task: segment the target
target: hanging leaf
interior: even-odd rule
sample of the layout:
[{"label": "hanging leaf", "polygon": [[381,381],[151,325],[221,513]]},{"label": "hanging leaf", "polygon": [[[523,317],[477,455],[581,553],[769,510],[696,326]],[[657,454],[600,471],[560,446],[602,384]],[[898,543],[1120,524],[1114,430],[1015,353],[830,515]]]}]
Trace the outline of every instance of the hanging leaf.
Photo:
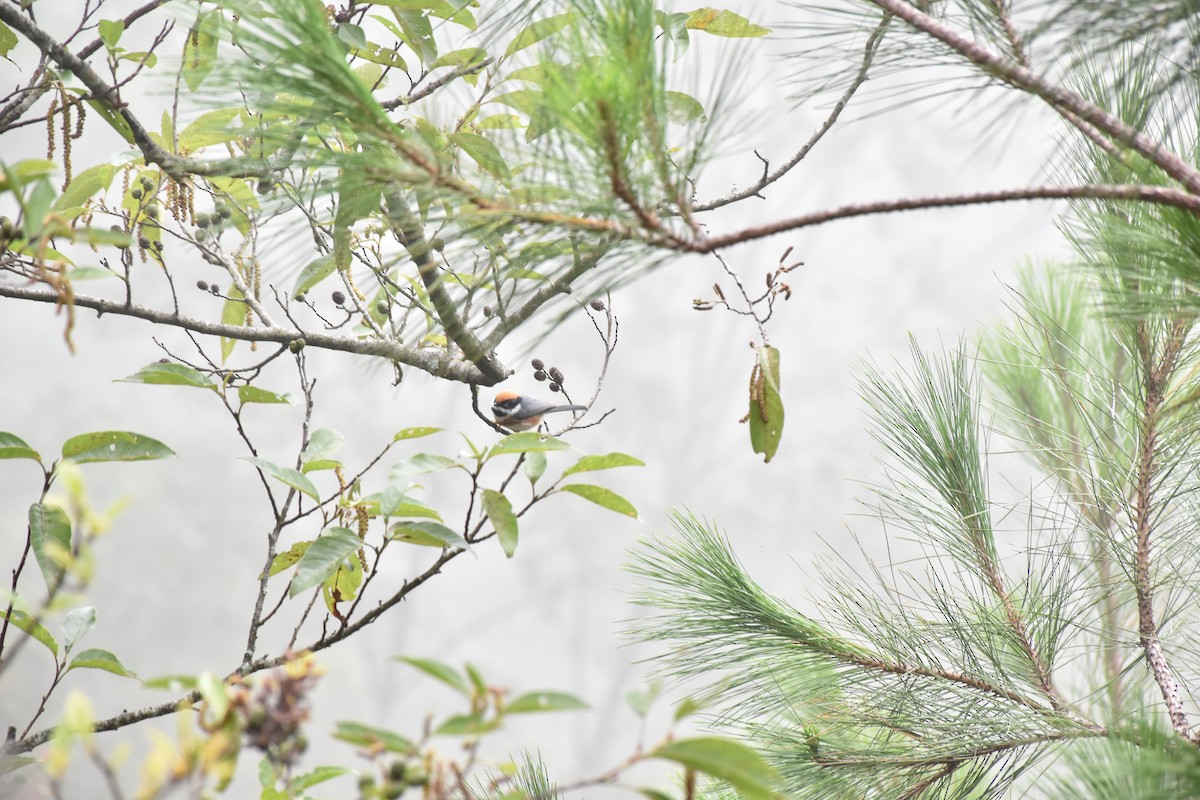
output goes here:
[{"label": "hanging leaf", "polygon": [[35,502],[30,508],[28,514],[31,547],[48,588],[52,588],[58,583],[64,570],[62,558],[69,555],[71,551],[71,522],[65,511],[58,506]]},{"label": "hanging leaf", "polygon": [[752,371],[750,386],[750,408],[748,417],[753,451],[764,455],[764,462],[769,462],[776,452],[781,439],[784,422],[784,409],[780,391],[780,353],[778,349],[764,345],[758,349],[756,363]]},{"label": "hanging leaf", "polygon": [[221,17],[220,10],[214,10],[200,15],[190,30],[184,48],[182,70],[183,78],[190,92],[196,92],[204,80],[211,72],[217,62]]},{"label": "hanging leaf", "polygon": [[497,532],[497,537],[507,557],[512,558],[515,552],[518,541],[518,523],[510,501],[503,493],[490,489],[484,489],[482,504],[487,517]]}]

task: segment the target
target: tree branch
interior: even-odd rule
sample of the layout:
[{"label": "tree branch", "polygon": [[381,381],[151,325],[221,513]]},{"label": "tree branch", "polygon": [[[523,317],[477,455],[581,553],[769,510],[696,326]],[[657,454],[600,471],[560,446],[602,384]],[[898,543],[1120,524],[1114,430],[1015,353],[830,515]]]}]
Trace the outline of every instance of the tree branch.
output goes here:
[{"label": "tree branch", "polygon": [[693,207],[692,212],[702,212],[712,210],[759,194],[764,188],[780,179],[805,158],[812,149],[834,125],[842,112],[853,96],[866,80],[877,49],[893,17],[891,13],[885,13],[879,24],[867,39],[862,60],[858,72],[822,124],[789,161],[775,171],[768,174],[765,167],[763,176],[753,185],[743,190],[732,192],[725,196]]},{"label": "tree branch", "polygon": [[926,14],[905,0],[871,0],[875,5],[903,19],[911,25],[945,44],[990,74],[1013,87],[1040,97],[1063,115],[1073,126],[1080,119],[1145,157],[1187,188],[1191,194],[1200,194],[1200,171],[1157,141],[1143,134],[1117,117],[1079,95],[1041,77],[1028,68],[983,46],[977,42],[962,35]]},{"label": "tree branch", "polygon": [[817,212],[694,242],[686,249],[691,252],[706,253],[729,246],[786,232],[842,219],[902,211],[1044,199],[1100,199],[1135,200],[1181,208],[1200,215],[1200,197],[1178,189],[1166,187],[1126,184],[1095,184],[1063,187],[1034,187],[938,197],[911,198],[850,205]]},{"label": "tree branch", "polygon": [[[315,331],[281,327],[247,327],[217,323],[141,306],[83,295],[74,295],[74,306],[93,309],[102,314],[107,313],[146,320],[153,323],[177,327],[198,333],[254,342],[272,342],[287,345],[299,340],[306,346],[384,358],[412,366],[436,377],[471,384],[493,385],[507,376],[507,368],[499,367],[504,377],[497,378],[493,372],[485,373],[472,363],[453,357],[443,348],[414,348],[398,342],[372,338],[363,339]],[[56,304],[61,301],[60,295],[53,290],[29,286],[16,286],[0,283],[0,297]]]},{"label": "tree branch", "polygon": [[142,153],[146,162],[157,164],[165,171],[175,177],[220,175],[227,176],[268,176],[270,172],[259,160],[231,159],[219,161],[180,157],[169,152],[155,142],[140,121],[119,98],[115,87],[105,82],[86,61],[70,52],[60,43],[43,30],[30,18],[21,12],[20,7],[10,2],[0,2],[0,20],[30,40],[40,51],[61,68],[74,74],[87,88],[97,101],[108,104],[128,125],[135,144]]}]

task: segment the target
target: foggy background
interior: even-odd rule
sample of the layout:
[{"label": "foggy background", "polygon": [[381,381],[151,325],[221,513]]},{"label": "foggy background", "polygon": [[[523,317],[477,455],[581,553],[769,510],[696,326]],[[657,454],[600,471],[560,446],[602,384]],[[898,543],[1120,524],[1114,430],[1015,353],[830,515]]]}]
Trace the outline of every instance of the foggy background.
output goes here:
[{"label": "foggy background", "polygon": [[[713,258],[680,257],[611,296],[621,336],[596,409],[615,411],[601,426],[567,435],[578,453],[550,454],[549,477],[584,453],[629,452],[647,464],[582,477],[625,495],[641,512],[636,522],[571,496],[551,498],[521,520],[520,547],[511,561],[492,540],[477,546],[369,628],[317,656],[328,672],[313,694],[306,768],[327,763],[367,766],[329,736],[338,720],[357,720],[418,738],[424,715],[464,712],[455,694],[390,657],[406,654],[477,666],[490,683],[520,693],[543,688],[572,692],[592,710],[515,718],[485,751],[496,758],[525,749],[542,752],[554,779],[564,784],[606,771],[634,752],[642,726],[623,695],[646,687],[649,649],[630,646],[621,631],[640,611],[629,603],[634,580],[621,568],[637,538],[670,531],[668,511],[684,508],[723,527],[752,576],[802,610],[820,597],[818,557],[859,558],[851,530],[874,559],[887,557],[882,529],[854,502],[877,463],[853,377],[865,359],[906,365],[910,332],[927,348],[951,347],[1006,317],[1007,283],[1023,263],[1067,253],[1053,222],[1062,205],[1031,203],[907,213],[837,222],[729,249],[725,258],[756,289],[788,246],[806,265],[787,276],[794,297],[778,305],[767,334],[781,353],[786,425],[777,457],[768,465],[751,452],[744,416],[756,329],[750,320],[721,310],[693,312],[691,300],[731,284]],[[47,305],[0,299],[0,425],[52,459],[66,438],[93,430],[133,430],[161,440],[178,453],[166,461],[82,466],[95,507],[127,496],[131,502],[96,549],[96,578],[82,605],[95,605],[99,624],[78,646],[108,648],[141,677],[232,671],[240,661],[269,524],[261,487],[229,418],[212,392],[112,382],[163,356],[152,335],[186,358],[196,358],[181,331],[79,309],[72,356],[62,341],[64,318]],[[853,202],[1036,184],[1055,145],[1053,115],[1028,103],[1019,117],[995,114],[995,94],[938,98],[873,117],[879,102],[855,106],[794,173],[756,198],[704,216],[713,233]],[[382,489],[390,464],[421,451],[455,456],[464,450],[458,429],[482,445],[499,438],[471,414],[469,390],[408,369],[401,387],[363,358],[308,350],[308,373],[317,380],[313,426],[334,428],[347,438],[339,457],[353,474],[402,427],[435,425],[448,432],[395,447],[366,481],[365,492]],[[742,43],[753,67],[718,160],[697,184],[701,201],[751,183],[762,170],[753,148],[776,164],[786,160],[824,119],[835,97],[794,110],[785,79],[791,66],[761,54],[786,50],[791,32]],[[563,370],[576,399],[589,395],[603,348],[581,313],[535,345],[536,322],[504,344],[499,356],[519,371],[505,386],[537,392],[527,361],[534,355]],[[99,718],[177,697],[105,673],[81,669],[66,678],[34,730],[51,725],[70,690],[86,691]],[[41,475],[30,461],[0,461],[0,566],[9,575],[24,543],[27,510],[40,491]],[[0,722],[23,729],[50,682],[50,656],[35,642],[0,680]],[[298,447],[301,407],[250,407],[245,421],[264,458],[291,465]],[[218,278],[215,268],[188,257],[170,259],[187,309],[216,318],[222,302],[193,289],[194,280]],[[392,547],[375,591],[396,587],[436,557],[432,549]],[[46,131],[36,124],[0,137],[0,159],[41,158]],[[454,472],[422,477],[421,501],[456,508],[468,483]],[[75,154],[77,172],[117,146],[116,138],[94,114]],[[279,652],[307,596],[290,602],[264,633],[259,652]],[[797,13],[782,4],[720,3],[774,29]],[[296,276],[287,266],[311,259],[306,238],[268,270],[268,279],[287,290]],[[282,357],[258,386],[299,396],[291,363]],[[100,774],[81,758],[71,769],[73,797],[94,796]],[[256,753],[245,751],[231,796],[257,795]],[[0,69],[0,89],[27,78],[31,51],[22,47]],[[173,733],[169,718],[100,737],[143,745],[153,724]],[[354,797],[354,780],[343,777],[312,790],[321,797]],[[663,708],[644,726],[645,745],[658,743],[670,718]],[[21,592],[34,600],[42,583],[36,566],[26,565]],[[128,791],[136,787],[137,752],[122,773]],[[245,363],[258,357],[239,342],[232,363]],[[94,282],[76,287],[85,294],[113,291]],[[115,2],[101,16],[112,19],[126,12]],[[455,753],[456,742],[443,738],[441,752]],[[308,643],[318,632],[310,625],[298,641]],[[712,44],[694,32],[693,49]],[[272,599],[287,577],[272,581]],[[312,294],[328,297],[329,281]]]}]

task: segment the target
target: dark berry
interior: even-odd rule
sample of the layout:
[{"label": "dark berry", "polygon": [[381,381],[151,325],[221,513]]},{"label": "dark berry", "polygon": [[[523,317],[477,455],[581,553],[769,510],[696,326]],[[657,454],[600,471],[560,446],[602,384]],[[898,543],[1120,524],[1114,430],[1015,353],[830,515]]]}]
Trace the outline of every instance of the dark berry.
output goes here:
[{"label": "dark berry", "polygon": [[599,299],[595,299],[590,302],[590,307],[596,311],[603,311],[605,308],[605,304],[603,300]]},{"label": "dark berry", "polygon": [[543,360],[536,358],[534,358],[531,363],[532,367],[536,370],[543,370],[545,366]]},{"label": "dark berry", "polygon": [[548,384],[548,388],[553,392],[557,392],[561,391],[561,387],[557,382],[552,382]]},{"label": "dark berry", "polygon": [[199,280],[195,283],[197,288],[202,291],[209,291],[209,284],[203,280]]},{"label": "dark berry", "polygon": [[344,294],[340,291],[335,290],[330,297],[335,305],[341,307],[345,302],[346,298]]},{"label": "dark berry", "polygon": [[537,370],[534,374],[534,379],[538,381],[545,381],[547,378],[547,374],[542,370]]}]

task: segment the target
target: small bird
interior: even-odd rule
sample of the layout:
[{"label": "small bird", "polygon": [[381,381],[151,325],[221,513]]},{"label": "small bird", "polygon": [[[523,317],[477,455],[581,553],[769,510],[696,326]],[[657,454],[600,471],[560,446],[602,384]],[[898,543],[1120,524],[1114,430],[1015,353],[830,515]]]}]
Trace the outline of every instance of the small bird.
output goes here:
[{"label": "small bird", "polygon": [[530,430],[540,426],[543,414],[565,411],[586,411],[586,406],[573,404],[559,405],[524,396],[510,390],[503,390],[497,394],[492,406],[492,412],[497,424],[514,432]]}]

